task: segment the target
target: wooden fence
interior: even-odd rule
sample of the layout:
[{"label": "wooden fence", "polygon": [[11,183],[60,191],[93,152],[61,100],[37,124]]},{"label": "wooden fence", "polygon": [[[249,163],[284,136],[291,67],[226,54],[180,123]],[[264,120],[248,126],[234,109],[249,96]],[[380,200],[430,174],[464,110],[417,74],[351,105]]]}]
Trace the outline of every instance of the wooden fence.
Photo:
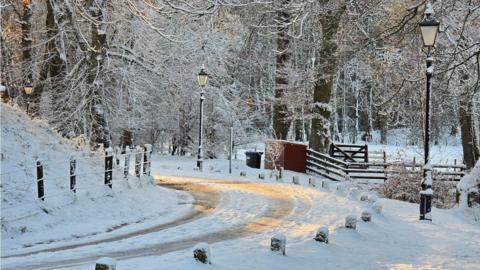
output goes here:
[{"label": "wooden fence", "polygon": [[[350,162],[338,159],[334,157],[308,149],[307,152],[307,172],[314,173],[335,181],[342,181],[348,178],[359,180],[363,179],[374,180],[386,180],[389,174],[409,173],[414,174],[421,173],[423,165],[414,162],[410,163],[386,162],[362,162],[354,161]],[[466,167],[463,165],[450,165],[436,164],[432,165],[433,171],[433,180],[454,181],[459,181],[465,174]],[[353,159],[355,155],[349,155]]]}]

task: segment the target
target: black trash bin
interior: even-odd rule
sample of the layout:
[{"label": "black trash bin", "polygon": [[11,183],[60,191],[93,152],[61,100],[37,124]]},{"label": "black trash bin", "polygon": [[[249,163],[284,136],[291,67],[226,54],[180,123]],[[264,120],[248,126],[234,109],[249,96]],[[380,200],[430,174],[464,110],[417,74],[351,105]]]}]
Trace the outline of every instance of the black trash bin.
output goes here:
[{"label": "black trash bin", "polygon": [[261,167],[261,157],[263,153],[264,152],[260,152],[250,151],[245,153],[246,155],[246,164],[248,167],[260,169]]}]

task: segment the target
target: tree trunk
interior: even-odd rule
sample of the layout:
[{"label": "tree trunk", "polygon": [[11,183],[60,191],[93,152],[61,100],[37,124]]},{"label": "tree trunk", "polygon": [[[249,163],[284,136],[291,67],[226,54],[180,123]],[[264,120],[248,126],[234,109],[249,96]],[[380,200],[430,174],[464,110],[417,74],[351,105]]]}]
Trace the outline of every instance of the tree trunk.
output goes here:
[{"label": "tree trunk", "polygon": [[91,30],[92,40],[91,45],[92,47],[89,59],[89,69],[87,77],[87,87],[89,88],[87,114],[91,121],[91,135],[90,139],[92,148],[97,148],[100,144],[107,148],[110,144],[110,136],[105,117],[105,106],[102,93],[105,87],[103,79],[104,73],[103,75],[104,62],[106,55],[107,45],[104,19],[105,20],[103,12],[106,7],[107,0],[98,0],[96,1],[90,0],[87,6],[91,17],[95,19],[97,22],[91,24]]},{"label": "tree trunk", "polygon": [[476,139],[474,122],[473,115],[473,104],[471,99],[469,100],[464,100],[460,102],[459,114],[459,118],[461,131],[461,138],[463,149],[464,162],[466,166],[470,169],[474,167],[477,161],[480,157],[480,147],[479,143]]},{"label": "tree trunk", "polygon": [[50,80],[50,87],[52,106],[55,111],[53,112],[56,116],[54,121],[52,123],[63,136],[67,135],[67,124],[64,120],[67,109],[65,109],[66,103],[63,98],[65,91],[65,82],[66,66],[65,59],[62,59],[61,54],[66,55],[66,53],[63,47],[58,45],[62,42],[59,36],[59,25],[63,25],[63,16],[57,13],[61,10],[59,0],[46,0],[47,12],[46,24],[47,34],[49,40],[46,45],[45,60],[49,61],[41,72],[40,77],[41,81],[38,93],[38,98],[39,98],[44,89],[44,82],[49,74]]},{"label": "tree trunk", "polygon": [[[33,74],[32,51],[32,5],[29,0],[23,0],[23,13],[21,25],[22,31],[22,45],[23,75],[24,73],[23,81],[23,85],[21,85],[20,90],[22,93],[23,98],[25,102],[25,106],[31,108],[32,98],[24,92],[24,87],[29,86],[33,87]],[[33,115],[34,110],[28,109],[29,114]]]},{"label": "tree trunk", "polygon": [[334,11],[330,10],[325,13],[320,15],[320,21],[322,33],[321,46],[319,50],[319,68],[317,74],[317,79],[314,84],[313,109],[313,116],[310,135],[310,148],[322,152],[327,152],[330,142],[330,120],[331,110],[329,106],[333,85],[333,77],[335,74],[337,66],[337,62],[334,57],[337,52],[337,45],[335,40],[341,16],[345,10],[345,6],[343,4],[342,7]]},{"label": "tree trunk", "polygon": [[287,113],[287,107],[285,103],[281,101],[284,92],[288,85],[288,67],[291,57],[291,51],[289,47],[290,42],[290,38],[288,35],[288,25],[290,22],[290,14],[286,11],[286,7],[289,3],[290,0],[283,0],[281,10],[277,12],[277,24],[278,24],[276,61],[275,80],[275,86],[274,93],[275,99],[273,107],[273,125],[274,137],[277,139],[286,139],[290,125],[290,121],[286,119]]},{"label": "tree trunk", "polygon": [[380,144],[387,144],[388,125],[388,117],[387,113],[380,111],[378,113],[378,120],[380,132]]}]

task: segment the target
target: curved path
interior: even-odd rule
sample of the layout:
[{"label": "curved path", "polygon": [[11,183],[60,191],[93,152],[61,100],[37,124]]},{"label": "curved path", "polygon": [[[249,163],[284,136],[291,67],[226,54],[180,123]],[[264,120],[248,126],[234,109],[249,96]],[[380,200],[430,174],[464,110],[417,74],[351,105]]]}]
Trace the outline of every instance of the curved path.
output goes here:
[{"label": "curved path", "polygon": [[21,250],[10,255],[2,256],[2,259],[17,257],[22,257],[47,252],[53,252],[67,250],[82,247],[117,241],[124,239],[159,231],[191,222],[213,211],[218,203],[219,195],[217,191],[205,185],[201,185],[190,183],[186,184],[179,183],[163,182],[161,181],[156,184],[164,187],[188,192],[194,199],[192,211],[181,217],[172,221],[143,229],[97,240],[89,241],[66,245],[36,249],[26,248],[31,251],[22,252]]},{"label": "curved path", "polygon": [[[311,203],[308,198],[290,194],[284,194],[282,185],[215,180],[181,177],[157,177],[156,179],[159,185],[188,192],[195,198],[195,209],[193,213],[180,219],[154,227],[102,240],[47,249],[4,257],[2,257],[2,269],[55,269],[88,263],[92,263],[100,257],[106,256],[121,259],[162,254],[191,247],[199,242],[205,242],[212,243],[244,237],[249,235],[262,233],[275,228],[308,212],[311,207]],[[205,227],[205,233],[198,234],[185,238],[153,244],[132,247],[125,250],[102,250],[98,252],[80,252],[79,256],[69,258],[68,254],[75,249],[83,247],[128,239],[157,232],[183,224],[192,223],[191,227],[197,225],[199,221],[216,213],[220,215],[224,214],[216,208],[220,199],[228,201],[232,191],[244,193],[266,200],[268,204],[261,213],[243,223],[232,224],[217,231],[210,231]],[[51,256],[39,256],[44,252],[52,252]],[[57,259],[54,252],[63,253]]]}]

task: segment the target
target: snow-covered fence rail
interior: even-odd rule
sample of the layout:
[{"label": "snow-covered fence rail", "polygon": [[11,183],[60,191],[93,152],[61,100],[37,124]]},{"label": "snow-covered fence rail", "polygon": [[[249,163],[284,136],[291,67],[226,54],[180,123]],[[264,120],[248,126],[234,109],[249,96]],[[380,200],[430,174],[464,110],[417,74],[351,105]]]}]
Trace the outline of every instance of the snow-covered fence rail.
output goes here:
[{"label": "snow-covered fence rail", "polygon": [[322,176],[331,180],[337,181],[341,181],[345,179],[346,175],[344,169],[347,163],[331,157],[325,154],[317,152],[311,149],[307,149],[307,155],[306,168],[307,172],[311,172]]},{"label": "snow-covered fence rail", "polygon": [[[307,149],[307,155],[306,168],[307,172],[315,173],[334,181],[342,181],[347,178],[354,179],[383,180],[387,180],[389,174],[396,174],[408,172],[414,174],[419,172],[424,164],[413,163],[377,162],[349,162],[338,159],[322,153],[317,152],[311,149]],[[461,165],[433,164],[433,178],[437,181],[459,181],[465,175],[466,171],[465,165]],[[398,170],[401,167],[406,170]]]}]

